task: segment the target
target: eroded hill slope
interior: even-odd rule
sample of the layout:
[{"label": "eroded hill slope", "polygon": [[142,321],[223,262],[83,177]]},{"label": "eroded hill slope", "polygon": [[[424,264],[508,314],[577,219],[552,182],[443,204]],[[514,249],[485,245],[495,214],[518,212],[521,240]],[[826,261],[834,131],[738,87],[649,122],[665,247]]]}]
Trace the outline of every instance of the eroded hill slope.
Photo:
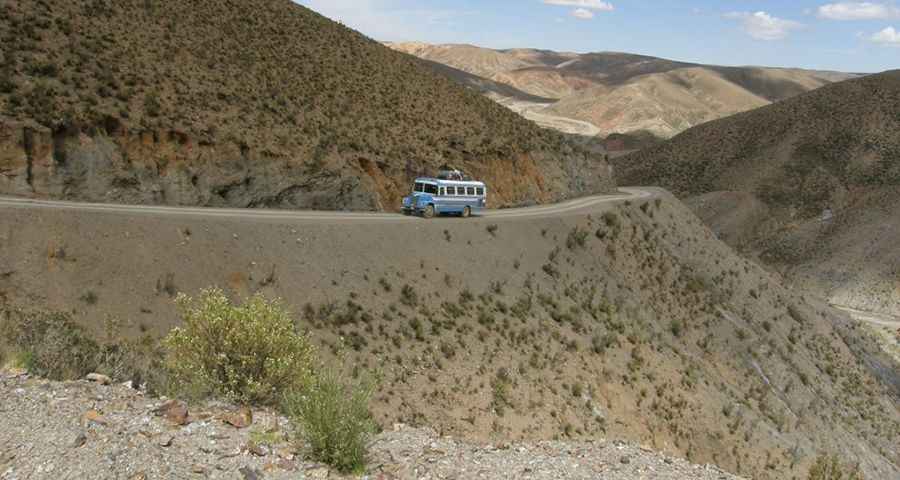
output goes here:
[{"label": "eroded hill slope", "polygon": [[793,99],[689,130],[671,141],[616,161],[620,181],[662,185],[688,200],[698,214],[716,229],[725,240],[782,270],[790,278],[843,305],[895,314],[900,311],[900,296],[897,280],[900,235],[897,205],[900,192],[900,72],[894,71],[832,85]]},{"label": "eroded hill slope", "polygon": [[491,182],[497,205],[548,201],[587,192],[608,190],[611,185],[605,163],[546,131],[411,59],[288,0],[259,0],[248,9],[246,2],[209,0],[156,2],[95,0],[74,2],[55,0],[43,2],[3,2],[0,12],[0,192],[31,196],[141,203],[322,208],[327,209],[394,210],[413,177],[449,162]]},{"label": "eroded hill slope", "polygon": [[0,260],[0,288],[7,304],[71,312],[76,320],[100,331],[110,315],[128,322],[132,332],[162,333],[178,322],[171,295],[219,284],[237,298],[256,292],[283,297],[327,353],[345,344],[357,365],[382,370],[384,380],[373,405],[380,422],[430,426],[445,434],[480,439],[620,438],[758,479],[803,478],[812,459],[825,452],[838,453],[845,462],[859,462],[869,478],[892,478],[900,474],[895,441],[900,431],[896,367],[846,318],[783,286],[777,277],[734,254],[674,198],[658,191],[652,198],[560,214],[424,221],[383,219],[323,220],[248,219],[192,215],[93,213],[68,210],[4,209],[0,222],[0,238],[7,246]]}]

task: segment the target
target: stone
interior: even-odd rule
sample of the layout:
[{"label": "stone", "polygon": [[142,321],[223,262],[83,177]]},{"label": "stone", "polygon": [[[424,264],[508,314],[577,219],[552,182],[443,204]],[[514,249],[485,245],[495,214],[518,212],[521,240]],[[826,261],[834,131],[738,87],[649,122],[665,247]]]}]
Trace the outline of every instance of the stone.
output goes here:
[{"label": "stone", "polygon": [[75,438],[72,443],[71,447],[74,448],[79,448],[85,444],[87,440],[87,439],[86,435],[82,432],[75,437]]},{"label": "stone", "polygon": [[198,464],[194,464],[196,465],[193,465],[191,471],[196,474],[205,474],[207,469],[203,466]]},{"label": "stone", "polygon": [[174,436],[172,435],[167,434],[159,437],[157,444],[162,447],[166,448],[171,446],[172,445],[174,440]]},{"label": "stone", "polygon": [[241,467],[238,471],[242,476],[243,480],[262,480],[263,477],[261,472],[258,470],[250,467]]},{"label": "stone", "polygon": [[148,477],[147,477],[146,473],[142,472],[139,472],[131,476],[129,480],[147,480]]},{"label": "stone", "polygon": [[296,456],[293,450],[286,448],[278,448],[275,453],[278,457],[282,459],[290,461],[294,460]]},{"label": "stone", "polygon": [[263,446],[251,441],[246,445],[245,450],[250,453],[257,456],[263,457],[269,454],[268,449]]},{"label": "stone", "polygon": [[5,374],[10,378],[24,377],[28,374],[27,370],[20,368],[11,368],[7,370],[6,370]]},{"label": "stone", "polygon": [[329,476],[329,471],[328,467],[318,466],[307,468],[306,473],[307,478],[315,480],[322,479],[327,479]]},{"label": "stone", "polygon": [[92,423],[102,425],[108,425],[109,421],[96,410],[90,410],[84,414],[84,418],[88,423]]},{"label": "stone", "polygon": [[620,463],[625,464],[625,465],[630,464],[631,460],[630,457],[626,456],[624,456],[620,458]]},{"label": "stone", "polygon": [[113,382],[110,377],[97,373],[91,373],[86,376],[86,380],[91,381],[97,383],[101,385],[109,385]]},{"label": "stone", "polygon": [[226,414],[223,418],[224,421],[236,428],[241,429],[249,427],[253,422],[253,417],[252,410],[248,407],[242,407],[237,411],[232,413]]},{"label": "stone", "polygon": [[183,426],[189,424],[189,412],[186,403],[178,400],[168,400],[154,411],[158,416],[162,416],[171,423],[175,425]]}]

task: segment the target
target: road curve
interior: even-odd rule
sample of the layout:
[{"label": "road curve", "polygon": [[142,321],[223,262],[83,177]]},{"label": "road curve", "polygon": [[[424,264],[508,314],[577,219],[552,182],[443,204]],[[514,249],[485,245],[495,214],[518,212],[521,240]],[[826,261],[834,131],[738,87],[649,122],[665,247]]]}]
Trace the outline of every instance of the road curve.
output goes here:
[{"label": "road curve", "polygon": [[[166,216],[171,217],[180,216],[214,218],[289,220],[300,220],[344,223],[349,222],[418,222],[424,219],[391,213],[344,212],[324,211],[307,211],[194,207],[177,207],[165,206],[89,203],[9,197],[0,197],[0,209],[20,209],[89,212]],[[548,217],[588,210],[597,205],[646,198],[656,195],[655,191],[638,188],[621,188],[619,194],[590,196],[554,204],[529,207],[486,211],[481,217],[494,219]]]}]

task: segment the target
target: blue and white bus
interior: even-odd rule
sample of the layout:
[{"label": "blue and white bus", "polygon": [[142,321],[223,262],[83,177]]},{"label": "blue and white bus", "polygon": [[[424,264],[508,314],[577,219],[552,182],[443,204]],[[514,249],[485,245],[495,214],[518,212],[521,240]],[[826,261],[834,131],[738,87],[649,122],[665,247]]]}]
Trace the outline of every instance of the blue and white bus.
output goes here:
[{"label": "blue and white bus", "polygon": [[463,175],[457,171],[442,171],[437,178],[425,177],[415,179],[413,191],[409,196],[403,198],[402,211],[408,215],[416,214],[428,218],[443,214],[458,214],[465,218],[482,212],[486,208],[487,192],[485,184],[479,181],[463,180]]}]

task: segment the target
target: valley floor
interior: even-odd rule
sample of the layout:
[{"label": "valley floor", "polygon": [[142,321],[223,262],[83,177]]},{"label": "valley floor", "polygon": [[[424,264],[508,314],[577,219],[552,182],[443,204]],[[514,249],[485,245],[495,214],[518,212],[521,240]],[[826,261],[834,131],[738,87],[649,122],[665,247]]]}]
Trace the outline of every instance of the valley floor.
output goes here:
[{"label": "valley floor", "polygon": [[[157,478],[318,479],[342,477],[322,466],[305,461],[288,440],[287,420],[265,411],[254,411],[252,424],[239,429],[225,421],[234,407],[213,403],[189,410],[182,426],[157,412],[165,401],[144,396],[141,392],[123,385],[102,385],[86,381],[53,382],[17,374],[0,374],[0,480],[34,478],[153,479]],[[615,441],[482,444],[469,443],[443,436],[430,429],[415,429],[399,424],[373,438],[368,472],[361,478],[376,479],[486,479],[523,478],[541,480],[602,478],[611,480],[662,479],[738,479],[714,467],[692,465],[683,460],[661,455],[633,445]]]}]

